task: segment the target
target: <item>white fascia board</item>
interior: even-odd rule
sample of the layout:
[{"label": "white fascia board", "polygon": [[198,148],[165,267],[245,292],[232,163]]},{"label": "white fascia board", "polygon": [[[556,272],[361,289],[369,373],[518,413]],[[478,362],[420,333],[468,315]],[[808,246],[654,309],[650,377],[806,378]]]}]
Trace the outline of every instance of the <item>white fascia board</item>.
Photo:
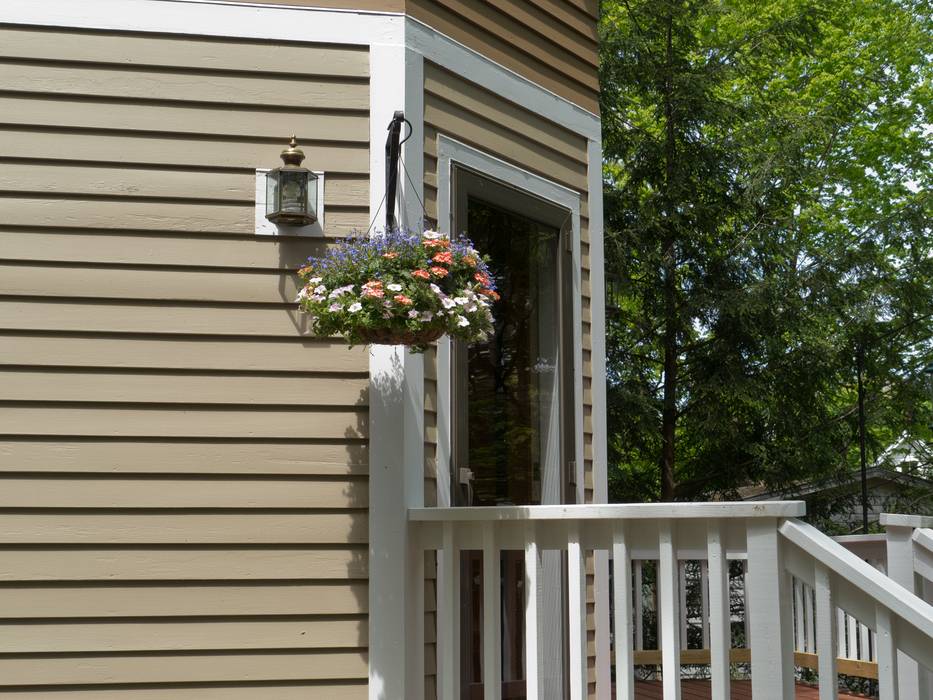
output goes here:
[{"label": "white fascia board", "polygon": [[382,13],[254,4],[210,2],[203,0],[43,0],[4,0],[0,6],[0,23],[105,30],[165,33],[192,35],[356,45],[401,44],[404,39],[404,17],[397,13]]}]

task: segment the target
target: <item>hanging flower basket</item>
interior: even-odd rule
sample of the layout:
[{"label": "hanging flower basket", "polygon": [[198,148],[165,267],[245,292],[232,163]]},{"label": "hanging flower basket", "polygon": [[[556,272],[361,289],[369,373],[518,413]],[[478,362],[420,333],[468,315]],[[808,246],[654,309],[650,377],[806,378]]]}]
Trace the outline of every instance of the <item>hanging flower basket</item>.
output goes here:
[{"label": "hanging flower basket", "polygon": [[474,342],[485,339],[492,329],[491,305],[499,298],[485,260],[465,237],[452,241],[446,236],[433,231],[420,233],[396,230],[375,236],[346,239],[321,258],[312,258],[298,271],[304,285],[297,298],[301,309],[310,315],[312,331],[321,337],[344,336],[351,345],[360,343],[404,345],[419,353],[444,334]]}]

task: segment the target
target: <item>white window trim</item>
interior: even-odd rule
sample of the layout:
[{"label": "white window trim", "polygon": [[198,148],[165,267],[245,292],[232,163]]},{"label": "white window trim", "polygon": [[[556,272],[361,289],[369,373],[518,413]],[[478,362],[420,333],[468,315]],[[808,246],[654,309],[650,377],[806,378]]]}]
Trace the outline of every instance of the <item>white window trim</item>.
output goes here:
[{"label": "white window trim", "polygon": [[[454,165],[460,165],[553,204],[570,212],[572,245],[572,310],[574,409],[574,457],[576,465],[577,503],[583,503],[583,441],[582,302],[582,280],[580,223],[581,197],[579,193],[442,134],[437,136],[438,172],[438,226],[441,231],[450,234],[451,211],[451,173]],[[450,340],[445,337],[438,344],[437,398],[438,402],[437,497],[439,506],[450,506],[450,485],[449,480],[451,457],[452,413],[450,371]]]},{"label": "white window trim", "polygon": [[325,173],[321,171],[312,171],[318,177],[316,206],[317,218],[314,223],[306,226],[298,226],[280,225],[270,221],[266,217],[266,197],[267,193],[266,182],[266,175],[271,169],[256,169],[255,198],[255,235],[290,235],[324,237],[325,216],[324,199]]}]

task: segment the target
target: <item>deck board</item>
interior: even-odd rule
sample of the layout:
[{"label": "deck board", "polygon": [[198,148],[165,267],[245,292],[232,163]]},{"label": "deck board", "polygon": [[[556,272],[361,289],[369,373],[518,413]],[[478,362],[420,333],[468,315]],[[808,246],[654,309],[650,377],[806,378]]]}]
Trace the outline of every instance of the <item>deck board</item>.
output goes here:
[{"label": "deck board", "polygon": [[[709,681],[699,680],[683,680],[681,684],[681,694],[682,700],[711,700],[711,689]],[[662,700],[662,685],[660,681],[636,681],[635,686],[635,700]],[[731,700],[752,700],[751,682],[747,680],[733,680],[731,686]],[[795,696],[797,700],[818,700],[819,696],[818,688],[809,685],[797,683]],[[838,700],[865,700],[864,696],[846,694],[840,692]]]}]

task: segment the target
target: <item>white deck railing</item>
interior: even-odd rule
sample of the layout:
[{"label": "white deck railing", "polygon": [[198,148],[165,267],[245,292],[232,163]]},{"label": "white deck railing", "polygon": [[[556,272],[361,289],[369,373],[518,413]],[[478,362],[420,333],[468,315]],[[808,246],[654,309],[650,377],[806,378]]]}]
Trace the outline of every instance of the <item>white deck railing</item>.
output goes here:
[{"label": "white deck railing", "polygon": [[[709,663],[713,698],[728,700],[731,662],[750,661],[752,690],[756,700],[793,698],[795,652],[816,653],[821,699],[836,698],[840,631],[835,610],[840,608],[874,634],[881,700],[896,700],[898,666],[913,661],[933,669],[933,608],[845,547],[795,517],[804,513],[800,502],[554,506],[412,509],[409,514],[414,551],[437,551],[437,687],[440,700],[460,698],[460,552],[474,550],[482,552],[481,670],[484,699],[501,699],[502,630],[499,565],[501,552],[519,550],[524,556],[524,630],[523,661],[527,698],[550,697],[543,689],[547,671],[563,664],[561,658],[545,658],[541,641],[546,613],[538,603],[543,552],[557,549],[567,556],[566,629],[570,642],[564,682],[573,700],[585,698],[590,681],[587,638],[587,564],[591,551],[611,551],[614,561],[614,657],[617,699],[634,698],[634,670],[638,657],[635,573],[644,560],[656,560],[659,658],[665,700],[680,698],[681,663]],[[704,585],[704,655],[684,652],[683,578],[681,561],[702,560]],[[731,650],[728,560],[746,559],[747,650]],[[933,571],[932,533],[911,530],[911,567],[921,573]],[[414,609],[424,611],[420,569],[414,570],[410,588],[419,594]],[[803,616],[803,635],[795,621],[795,593]],[[854,626],[854,647],[858,650],[861,628]],[[610,688],[597,688],[598,698],[609,698]],[[590,617],[590,626],[609,622]]]}]

